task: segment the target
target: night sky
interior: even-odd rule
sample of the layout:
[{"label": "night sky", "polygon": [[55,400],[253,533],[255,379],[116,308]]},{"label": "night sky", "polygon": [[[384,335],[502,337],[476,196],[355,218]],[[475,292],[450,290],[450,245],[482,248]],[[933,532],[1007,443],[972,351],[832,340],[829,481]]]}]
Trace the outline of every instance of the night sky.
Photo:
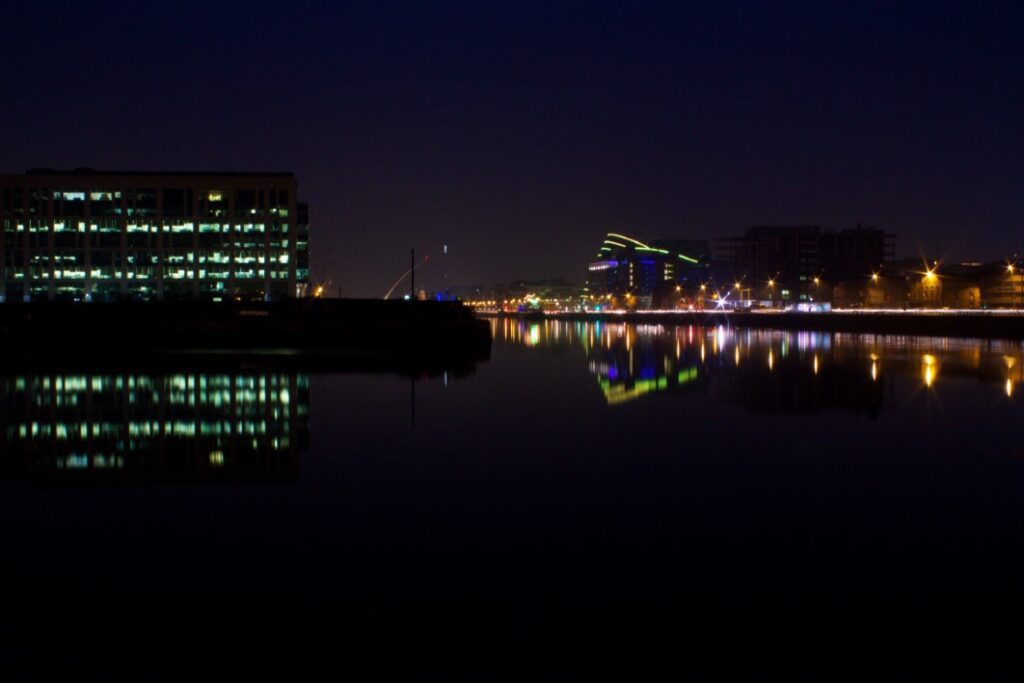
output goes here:
[{"label": "night sky", "polygon": [[143,3],[5,3],[0,12],[0,173],[35,167],[160,170],[285,170],[297,173],[301,198],[310,204],[314,278],[331,279],[349,296],[380,296],[407,265],[410,246],[433,257],[417,278],[426,286],[486,284],[512,279],[558,276],[580,281],[606,230],[646,237],[720,237],[760,224],[808,223],[840,228],[863,222],[897,233],[900,254],[937,253],[994,260],[1024,249],[1024,16],[1020,3],[618,3],[324,3]]}]

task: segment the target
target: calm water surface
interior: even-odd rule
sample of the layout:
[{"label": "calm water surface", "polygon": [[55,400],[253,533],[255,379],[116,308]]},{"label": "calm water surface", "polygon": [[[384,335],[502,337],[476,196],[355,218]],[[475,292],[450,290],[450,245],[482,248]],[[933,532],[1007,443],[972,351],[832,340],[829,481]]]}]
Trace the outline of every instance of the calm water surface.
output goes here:
[{"label": "calm water surface", "polygon": [[420,647],[432,663],[460,661],[481,652],[545,652],[614,654],[638,649],[679,662],[703,659],[749,668],[807,660],[812,653],[836,663],[899,655],[906,666],[964,656],[1006,656],[1021,647],[1024,520],[1024,347],[1000,341],[501,320],[489,360],[457,372],[316,374],[256,364],[190,371],[11,371],[0,379],[3,457],[4,623],[7,643],[139,642],[189,651],[239,639],[292,652]]}]

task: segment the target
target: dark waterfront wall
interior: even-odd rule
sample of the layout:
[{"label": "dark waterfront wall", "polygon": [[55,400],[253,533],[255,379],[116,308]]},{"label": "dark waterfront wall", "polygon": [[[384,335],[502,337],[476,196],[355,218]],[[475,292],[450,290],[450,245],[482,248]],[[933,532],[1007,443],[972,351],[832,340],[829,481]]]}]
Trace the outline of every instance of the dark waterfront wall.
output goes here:
[{"label": "dark waterfront wall", "polygon": [[70,303],[48,302],[0,306],[0,350],[23,354],[51,353],[146,354],[165,349],[290,349],[314,352],[403,352],[469,355],[475,358],[487,356],[490,344],[490,327],[459,303],[418,301],[304,299],[248,304],[191,302]]}]

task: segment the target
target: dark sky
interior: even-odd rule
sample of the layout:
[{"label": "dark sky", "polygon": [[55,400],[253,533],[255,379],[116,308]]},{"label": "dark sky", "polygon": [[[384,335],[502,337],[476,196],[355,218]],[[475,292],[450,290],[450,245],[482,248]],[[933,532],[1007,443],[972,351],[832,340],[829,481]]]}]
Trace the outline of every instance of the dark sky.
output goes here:
[{"label": "dark sky", "polygon": [[428,287],[440,286],[445,270],[452,284],[490,283],[520,277],[561,276],[580,281],[605,231],[620,230],[641,236],[714,237],[737,233],[753,223],[810,223],[842,228],[862,221],[897,233],[902,254],[941,250],[955,257],[999,258],[1024,248],[1024,15],[1020,3],[681,3],[332,3],[147,3],[5,3],[0,12],[0,172],[18,172],[33,166],[187,170],[292,170],[298,175],[301,197],[311,205],[315,277],[332,277],[348,295],[380,295],[406,267],[410,245],[434,258],[418,277]]}]

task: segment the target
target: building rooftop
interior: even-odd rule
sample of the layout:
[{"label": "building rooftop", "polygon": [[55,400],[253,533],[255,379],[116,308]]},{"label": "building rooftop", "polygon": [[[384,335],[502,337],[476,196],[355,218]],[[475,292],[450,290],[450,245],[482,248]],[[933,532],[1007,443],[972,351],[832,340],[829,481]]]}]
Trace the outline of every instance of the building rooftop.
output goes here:
[{"label": "building rooftop", "polygon": [[257,172],[249,171],[179,171],[131,170],[100,170],[84,167],[72,169],[56,169],[40,167],[27,169],[25,175],[59,175],[63,176],[78,175],[123,176],[239,176],[264,177],[268,176],[293,177],[294,172],[276,171]]}]

